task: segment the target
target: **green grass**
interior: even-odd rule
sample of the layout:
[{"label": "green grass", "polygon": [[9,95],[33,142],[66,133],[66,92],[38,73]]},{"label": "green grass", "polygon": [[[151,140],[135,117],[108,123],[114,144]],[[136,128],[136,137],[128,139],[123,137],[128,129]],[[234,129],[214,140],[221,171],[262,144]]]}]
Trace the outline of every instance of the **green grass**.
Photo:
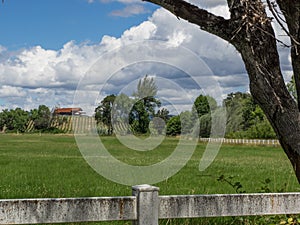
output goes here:
[{"label": "green grass", "polygon": [[[102,177],[89,167],[80,154],[73,136],[61,135],[8,135],[2,134],[0,138],[0,198],[27,198],[105,196],[114,196],[131,195],[131,187],[112,182]],[[153,185],[160,187],[160,195],[190,194],[236,193],[233,187],[216,179],[221,176],[232,177],[232,182],[240,182],[245,192],[260,192],[266,179],[270,179],[269,188],[275,192],[282,189],[286,192],[300,191],[300,187],[296,179],[289,162],[282,149],[275,147],[261,147],[237,145],[223,145],[216,159],[206,171],[201,172],[197,169],[206,145],[200,142],[195,152],[188,164],[179,172],[171,178]],[[177,138],[168,138],[155,150],[144,152],[133,151],[121,145],[115,137],[101,137],[102,142],[116,158],[125,162],[138,165],[155,163],[169,156],[178,142]],[[227,218],[215,221],[211,219],[183,220],[177,220],[161,221],[162,224],[227,224]],[[125,224],[112,222],[100,224]],[[235,221],[240,218],[230,219],[228,223]],[[239,224],[248,224],[243,222]]]}]

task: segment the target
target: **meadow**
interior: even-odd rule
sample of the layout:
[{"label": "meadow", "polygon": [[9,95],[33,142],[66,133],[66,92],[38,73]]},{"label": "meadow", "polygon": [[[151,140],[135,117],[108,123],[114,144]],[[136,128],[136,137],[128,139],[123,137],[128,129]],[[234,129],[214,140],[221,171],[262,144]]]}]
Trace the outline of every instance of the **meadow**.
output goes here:
[{"label": "meadow", "polygon": [[[104,178],[98,174],[86,163],[81,154],[72,135],[40,135],[36,134],[24,135],[0,134],[0,199],[12,198],[79,197],[102,196],[126,196],[131,195],[131,187],[115,183]],[[265,146],[232,145],[224,144],[215,160],[208,169],[203,172],[198,171],[198,166],[205,147],[205,143],[199,143],[192,157],[185,167],[172,177],[153,185],[160,187],[160,195],[187,194],[208,194],[246,192],[299,192],[300,188],[289,162],[282,149],[278,147]],[[159,161],[171,154],[178,142],[177,138],[167,138],[157,149],[147,152],[140,152],[127,149],[114,137],[101,137],[102,142],[117,159],[133,164],[151,164]],[[161,221],[162,224],[251,224],[240,218],[227,218],[217,220],[211,219],[189,220],[175,220]],[[123,224],[126,222],[120,223],[112,222],[99,224]],[[266,220],[262,223],[255,219],[255,224],[263,224]]]}]

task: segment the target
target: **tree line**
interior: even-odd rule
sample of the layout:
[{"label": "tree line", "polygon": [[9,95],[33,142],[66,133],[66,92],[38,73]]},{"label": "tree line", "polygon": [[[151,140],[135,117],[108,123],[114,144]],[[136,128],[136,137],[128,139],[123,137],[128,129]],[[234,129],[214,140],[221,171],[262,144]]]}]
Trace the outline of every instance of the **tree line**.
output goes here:
[{"label": "tree line", "polygon": [[[193,133],[194,126],[199,119],[200,123],[199,137],[209,137],[211,129],[211,120],[212,116],[217,116],[224,113],[222,107],[218,106],[216,100],[210,96],[200,94],[195,100],[191,110],[182,112],[178,115],[170,115],[169,111],[165,108],[161,108],[161,103],[156,97],[157,91],[157,87],[153,78],[146,76],[140,80],[137,86],[137,90],[130,96],[123,94],[106,96],[95,110],[95,118],[100,128],[106,126],[107,132],[100,131],[99,133],[111,135],[122,132],[122,134],[132,133],[140,135],[155,134],[165,134],[171,136],[183,135]],[[249,93],[244,93],[239,92],[229,94],[222,104],[226,107],[227,115],[226,133],[225,136],[229,138],[246,138],[250,139],[257,138],[262,138],[266,139],[277,138],[271,126],[262,110]]]},{"label": "tree line", "polygon": [[[97,128],[100,135],[104,135],[125,134],[132,133],[136,135],[148,135],[148,134],[173,136],[184,135],[193,133],[194,126],[199,120],[199,137],[209,137],[211,129],[211,117],[223,114],[222,107],[218,106],[216,100],[210,96],[200,94],[195,100],[191,110],[184,111],[177,115],[171,115],[167,108],[161,107],[161,103],[156,96],[158,90],[154,78],[147,76],[139,80],[136,90],[129,96],[125,94],[116,95],[112,94],[105,97],[95,109],[95,118],[97,122]],[[276,135],[262,110],[249,93],[236,92],[228,94],[221,106],[226,107],[227,115],[226,133],[224,137],[231,138],[244,138],[251,139],[258,138],[269,139],[276,138]],[[65,116],[58,116],[53,115],[48,107],[41,104],[38,108],[28,111],[18,108],[9,110],[7,109],[0,111],[0,131],[5,132],[42,132],[63,133],[56,125],[67,121]]]},{"label": "tree line", "polygon": [[49,131],[51,130],[50,126],[50,122],[51,114],[50,109],[45,105],[40,105],[38,108],[27,111],[18,107],[18,108],[7,110],[9,109],[4,109],[0,114],[0,131],[5,132],[18,132],[23,133],[27,131],[29,126],[31,122],[32,124],[32,129],[30,130],[41,131]]}]

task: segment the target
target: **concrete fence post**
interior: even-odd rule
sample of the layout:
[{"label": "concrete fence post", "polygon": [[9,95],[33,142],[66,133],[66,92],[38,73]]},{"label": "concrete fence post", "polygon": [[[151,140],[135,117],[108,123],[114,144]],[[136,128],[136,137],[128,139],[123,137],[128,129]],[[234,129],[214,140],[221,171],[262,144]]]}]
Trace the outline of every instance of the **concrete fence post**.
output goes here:
[{"label": "concrete fence post", "polygon": [[158,225],[159,202],[159,188],[154,186],[152,186],[145,184],[146,185],[141,185],[133,186],[132,189],[133,196],[136,196],[137,204],[137,220],[133,222],[133,225]]}]

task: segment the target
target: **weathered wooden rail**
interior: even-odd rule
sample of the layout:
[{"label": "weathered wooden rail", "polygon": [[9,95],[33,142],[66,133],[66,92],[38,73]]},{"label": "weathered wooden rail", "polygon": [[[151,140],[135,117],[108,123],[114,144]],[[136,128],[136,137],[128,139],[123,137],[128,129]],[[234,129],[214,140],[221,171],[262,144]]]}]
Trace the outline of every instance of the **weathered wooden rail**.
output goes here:
[{"label": "weathered wooden rail", "polygon": [[185,218],[208,217],[237,216],[262,215],[291,214],[300,214],[300,193],[281,193],[259,194],[244,194],[200,195],[159,196],[159,188],[148,185],[133,186],[133,196],[119,197],[71,198],[45,199],[22,199],[0,200],[0,224],[29,224],[82,222],[105,221],[131,220],[136,225],[157,225],[159,219],[168,218]]}]

